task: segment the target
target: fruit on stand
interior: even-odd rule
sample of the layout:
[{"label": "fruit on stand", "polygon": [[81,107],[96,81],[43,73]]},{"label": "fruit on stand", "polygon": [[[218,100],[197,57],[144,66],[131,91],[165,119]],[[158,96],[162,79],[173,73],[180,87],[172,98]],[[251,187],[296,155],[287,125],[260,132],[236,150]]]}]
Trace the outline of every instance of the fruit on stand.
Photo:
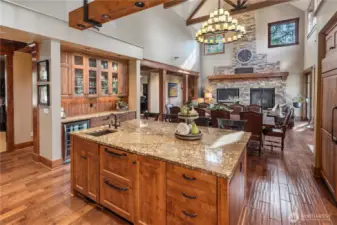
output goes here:
[{"label": "fruit on stand", "polygon": [[191,130],[191,134],[195,135],[198,134],[199,134],[199,129],[195,123],[193,123],[192,126]]}]

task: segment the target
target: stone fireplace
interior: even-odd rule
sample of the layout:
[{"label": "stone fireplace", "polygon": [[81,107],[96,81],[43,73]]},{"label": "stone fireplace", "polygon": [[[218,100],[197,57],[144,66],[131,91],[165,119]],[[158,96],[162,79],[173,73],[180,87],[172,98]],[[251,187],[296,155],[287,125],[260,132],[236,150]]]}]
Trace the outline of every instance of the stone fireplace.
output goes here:
[{"label": "stone fireplace", "polygon": [[269,108],[273,108],[275,104],[275,88],[251,88],[250,91],[250,104],[259,105],[265,110]]},{"label": "stone fireplace", "polygon": [[217,90],[217,94],[216,96],[217,102],[222,103],[230,103],[234,101],[235,99],[239,99],[239,88],[218,88]]}]

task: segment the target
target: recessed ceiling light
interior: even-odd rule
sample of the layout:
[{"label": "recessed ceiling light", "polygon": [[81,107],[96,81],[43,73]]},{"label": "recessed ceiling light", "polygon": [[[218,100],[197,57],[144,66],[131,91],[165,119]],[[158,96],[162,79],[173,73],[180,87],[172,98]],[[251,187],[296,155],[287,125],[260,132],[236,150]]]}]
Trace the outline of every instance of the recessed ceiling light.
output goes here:
[{"label": "recessed ceiling light", "polygon": [[135,2],[135,6],[141,8],[143,8],[145,5],[145,3],[143,2]]},{"label": "recessed ceiling light", "polygon": [[84,29],[86,27],[82,24],[77,24],[78,27],[82,29]]},{"label": "recessed ceiling light", "polygon": [[111,18],[110,15],[106,14],[103,14],[101,17],[101,18],[106,20]]}]

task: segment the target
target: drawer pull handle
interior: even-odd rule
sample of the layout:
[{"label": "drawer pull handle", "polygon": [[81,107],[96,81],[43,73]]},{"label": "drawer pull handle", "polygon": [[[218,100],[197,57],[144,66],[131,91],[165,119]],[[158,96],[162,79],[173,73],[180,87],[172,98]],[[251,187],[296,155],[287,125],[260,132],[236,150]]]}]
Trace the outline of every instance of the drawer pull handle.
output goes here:
[{"label": "drawer pull handle", "polygon": [[184,210],[182,210],[182,213],[187,216],[193,218],[197,217],[197,214],[193,213],[189,213]]},{"label": "drawer pull handle", "polygon": [[332,46],[328,49],[331,50],[336,49],[334,48],[336,47]]},{"label": "drawer pull handle", "polygon": [[126,158],[127,154],[125,153],[123,153],[121,154],[110,151],[106,148],[105,147],[105,152],[111,155],[112,156],[119,158],[125,156]]},{"label": "drawer pull handle", "polygon": [[186,198],[191,199],[196,199],[196,196],[190,196],[184,193],[184,192],[181,193],[182,195],[183,196]]},{"label": "drawer pull handle", "polygon": [[81,156],[81,158],[86,159],[88,158],[85,156]]},{"label": "drawer pull handle", "polygon": [[108,185],[110,187],[115,189],[119,191],[127,191],[128,189],[129,188],[124,188],[118,187],[112,184],[107,180],[104,180],[104,183]]},{"label": "drawer pull handle", "polygon": [[191,181],[197,180],[195,179],[197,178],[186,176],[188,175],[184,174],[182,175],[184,179]]}]

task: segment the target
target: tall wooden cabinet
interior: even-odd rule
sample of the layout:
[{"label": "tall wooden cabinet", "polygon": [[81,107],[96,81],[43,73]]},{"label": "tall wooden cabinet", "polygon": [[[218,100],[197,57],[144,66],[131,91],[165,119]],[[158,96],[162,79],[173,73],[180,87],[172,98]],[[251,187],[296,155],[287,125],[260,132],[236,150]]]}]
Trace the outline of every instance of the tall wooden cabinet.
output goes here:
[{"label": "tall wooden cabinet", "polygon": [[61,93],[62,97],[94,97],[117,96],[123,97],[128,96],[128,68],[127,63],[123,61],[119,61],[103,58],[76,53],[66,52],[61,52]]},{"label": "tall wooden cabinet", "polygon": [[322,91],[322,112],[321,119],[322,123],[321,128],[321,139],[322,161],[321,173],[328,187],[335,197],[337,197],[337,63],[336,65],[337,57],[337,16],[335,21],[330,27],[326,29],[326,32],[320,34],[320,48],[322,53],[324,50],[324,57],[321,63],[322,67],[321,85]]}]

